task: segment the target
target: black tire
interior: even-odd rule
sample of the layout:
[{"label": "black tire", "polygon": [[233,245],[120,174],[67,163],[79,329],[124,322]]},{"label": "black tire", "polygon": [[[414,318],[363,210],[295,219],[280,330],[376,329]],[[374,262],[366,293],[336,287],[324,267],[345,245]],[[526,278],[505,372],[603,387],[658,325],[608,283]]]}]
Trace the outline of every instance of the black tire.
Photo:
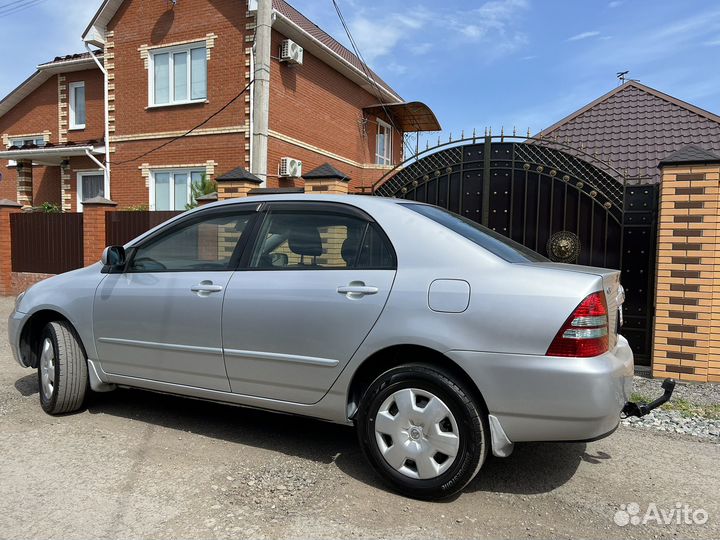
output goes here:
[{"label": "black tire", "polygon": [[[86,358],[78,337],[70,324],[65,321],[55,321],[47,324],[42,332],[38,347],[38,375],[40,402],[43,409],[48,414],[55,415],[67,413],[79,410],[83,406],[88,388],[88,371]],[[52,346],[54,358],[54,368],[50,377],[53,389],[49,394],[43,381],[43,363],[41,358],[45,340],[49,340]]]},{"label": "black tire", "polygon": [[[360,444],[365,455],[376,472],[394,489],[404,495],[414,498],[428,500],[450,497],[463,489],[476,475],[485,461],[490,443],[489,429],[486,412],[464,385],[450,374],[432,366],[420,364],[409,364],[394,368],[380,375],[369,387],[361,400],[355,422]],[[388,397],[405,388],[412,388],[428,392],[441,399],[452,412],[458,427],[459,448],[454,461],[447,470],[435,478],[425,479],[410,478],[390,465],[383,456],[376,440],[375,421],[378,411]]]}]

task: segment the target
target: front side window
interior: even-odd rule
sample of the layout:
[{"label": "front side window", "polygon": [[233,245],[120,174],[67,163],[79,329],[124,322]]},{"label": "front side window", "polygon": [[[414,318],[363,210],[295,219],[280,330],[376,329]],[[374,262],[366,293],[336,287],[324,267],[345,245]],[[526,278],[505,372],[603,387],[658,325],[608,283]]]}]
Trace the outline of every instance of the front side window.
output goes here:
[{"label": "front side window", "polygon": [[146,243],[135,249],[127,270],[133,272],[196,271],[232,270],[236,261],[233,257],[237,246],[254,212],[235,212],[226,214],[202,217],[170,230],[151,239]]},{"label": "front side window", "polygon": [[150,105],[166,105],[186,103],[205,100],[207,96],[207,58],[205,46],[177,47],[170,49],[162,49],[151,53],[151,79]]},{"label": "front side window", "polygon": [[153,189],[151,192],[151,210],[186,210],[188,205],[191,201],[191,184],[196,184],[201,183],[205,170],[169,170],[167,171],[158,171],[153,174]]},{"label": "front side window", "polygon": [[391,165],[392,161],[392,130],[391,126],[379,119],[377,120],[378,126],[376,140],[376,164],[385,165]]},{"label": "front side window", "polygon": [[292,211],[276,211],[268,215],[259,234],[250,264],[252,268],[272,270],[349,269],[357,268],[370,269],[394,269],[394,255],[384,236],[380,232],[376,225],[359,218],[330,212]]},{"label": "front side window", "polygon": [[86,124],[86,109],[85,86],[84,82],[73,82],[69,84],[69,124],[70,129],[84,129]]}]

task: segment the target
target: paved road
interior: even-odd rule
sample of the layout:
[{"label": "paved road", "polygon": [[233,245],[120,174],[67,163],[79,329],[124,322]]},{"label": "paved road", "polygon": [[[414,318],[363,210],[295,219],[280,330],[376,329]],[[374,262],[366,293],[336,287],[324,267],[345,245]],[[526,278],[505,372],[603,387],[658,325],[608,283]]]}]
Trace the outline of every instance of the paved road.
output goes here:
[{"label": "paved road", "polygon": [[[0,538],[140,538],[213,538],[388,537],[397,538],[484,537],[645,538],[670,537],[720,538],[720,444],[624,428],[606,440],[585,444],[520,444],[510,459],[491,459],[471,486],[457,499],[440,503],[425,503],[402,498],[384,489],[363,460],[351,429],[303,419],[125,389],[97,397],[83,413],[50,418],[39,409],[35,371],[23,370],[12,361],[6,341],[5,319],[12,301],[0,297],[0,525]],[[643,515],[651,502],[667,512],[679,501],[710,514],[706,525],[616,525],[612,519],[622,504],[638,502]]]}]

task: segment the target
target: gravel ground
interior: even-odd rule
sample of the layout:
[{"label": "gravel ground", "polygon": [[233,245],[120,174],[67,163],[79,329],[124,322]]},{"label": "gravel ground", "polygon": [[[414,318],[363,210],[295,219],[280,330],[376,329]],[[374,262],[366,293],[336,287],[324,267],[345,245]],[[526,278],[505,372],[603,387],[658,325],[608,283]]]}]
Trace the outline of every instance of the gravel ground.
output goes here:
[{"label": "gravel ground", "polygon": [[[652,429],[664,432],[670,432],[689,435],[714,441],[720,443],[720,418],[708,418],[695,414],[690,414],[676,410],[665,410],[662,406],[641,418],[633,417],[622,420],[622,424],[633,428]],[[701,407],[716,406],[720,405],[720,385],[711,383],[706,384],[688,383],[677,382],[670,403],[676,402],[680,400]],[[661,394],[660,381],[637,376],[633,380],[634,393],[653,399]]]},{"label": "gravel ground", "polygon": [[[309,420],[127,389],[96,396],[84,411],[60,417],[46,416],[39,407],[36,374],[13,363],[6,340],[5,320],[13,301],[0,299],[0,538],[339,538],[547,538],[720,538],[720,445],[705,439],[622,426],[611,437],[591,443],[519,444],[510,458],[488,460],[478,478],[458,497],[438,504],[405,499],[385,489],[364,461],[351,429]],[[654,503],[661,510],[672,511],[678,503],[706,511],[710,518],[705,524],[626,524],[624,509],[643,512]]]},{"label": "gravel ground", "polygon": [[[673,399],[684,399],[690,402],[700,405],[716,405],[720,404],[720,384],[716,383],[703,383],[681,382],[677,381],[673,394]],[[637,376],[633,380],[634,392],[650,397],[654,398],[663,393],[660,387],[660,380]]]}]

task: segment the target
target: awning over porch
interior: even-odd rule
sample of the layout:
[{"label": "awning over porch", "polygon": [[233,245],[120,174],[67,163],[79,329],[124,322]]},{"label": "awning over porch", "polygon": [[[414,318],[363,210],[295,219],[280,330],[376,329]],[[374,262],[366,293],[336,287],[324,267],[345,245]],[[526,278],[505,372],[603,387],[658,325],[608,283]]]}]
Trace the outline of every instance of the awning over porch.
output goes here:
[{"label": "awning over porch", "polygon": [[30,161],[36,164],[50,166],[59,166],[66,158],[77,156],[85,156],[89,153],[95,155],[102,155],[106,151],[103,144],[89,143],[79,144],[51,145],[49,144],[44,146],[28,145],[21,147],[11,147],[6,150],[0,151],[0,159],[5,159],[19,161]]},{"label": "awning over porch", "polygon": [[400,103],[390,104],[379,104],[366,107],[363,110],[367,113],[374,115],[390,115],[396,127],[403,132],[440,131],[442,128],[432,110],[424,103],[417,101]]}]

